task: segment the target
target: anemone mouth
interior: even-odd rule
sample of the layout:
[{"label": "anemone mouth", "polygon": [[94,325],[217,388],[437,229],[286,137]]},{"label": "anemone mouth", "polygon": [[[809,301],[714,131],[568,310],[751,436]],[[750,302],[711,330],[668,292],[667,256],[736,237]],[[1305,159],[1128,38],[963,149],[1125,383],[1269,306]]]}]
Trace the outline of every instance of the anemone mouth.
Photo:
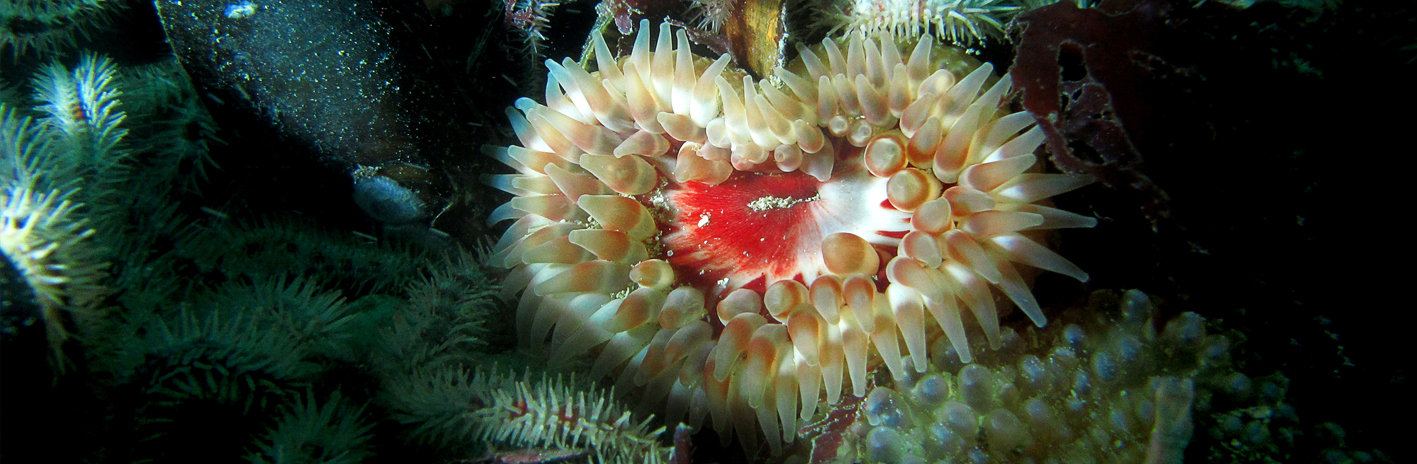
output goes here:
[{"label": "anemone mouth", "polygon": [[721,184],[713,185],[697,182],[689,182],[668,188],[665,195],[672,216],[663,239],[665,258],[685,280],[703,289],[715,300],[736,289],[748,288],[761,293],[773,282],[792,279],[806,284],[829,272],[822,255],[822,243],[827,236],[839,233],[850,233],[882,246],[895,247],[909,227],[909,216],[886,205],[886,181],[845,163],[825,182],[801,172],[761,172],[737,171]]},{"label": "anemone mouth", "polygon": [[[685,34],[662,25],[654,48],[644,20],[629,57],[599,62],[594,75],[573,61],[551,62],[545,105],[523,98],[508,113],[521,144],[486,151],[519,172],[486,179],[515,197],[490,215],[489,223],[515,219],[489,258],[509,269],[503,294],[518,301],[517,328],[527,345],[548,348],[553,362],[588,352],[594,359],[591,377],[615,376],[619,392],[636,391],[644,407],[664,410],[667,421],[698,425],[710,418],[725,441],[732,430],[747,444],[757,443],[759,429],[773,448],[795,439],[796,425],[813,417],[821,400],[836,404],[847,384],[855,397],[866,395],[868,365],[876,358],[901,380],[907,365],[923,371],[930,339],[945,337],[963,362],[971,361],[964,323],[973,319],[995,349],[999,346],[998,300],[1010,300],[1040,326],[1047,322],[1016,263],[1087,280],[1075,265],[1027,237],[1032,231],[1093,226],[1096,220],[1043,205],[1047,199],[1091,182],[1084,177],[1039,173],[1034,151],[1043,141],[1030,113],[1006,113],[1010,78],[992,79],[992,67],[939,49],[928,35],[905,55],[892,38],[853,35],[843,48],[829,38],[817,50],[802,47],[793,71],[775,69],[782,87],[747,76],[730,80],[727,54],[712,62],[694,57]],[[591,39],[597,57],[612,56],[597,33]]]}]

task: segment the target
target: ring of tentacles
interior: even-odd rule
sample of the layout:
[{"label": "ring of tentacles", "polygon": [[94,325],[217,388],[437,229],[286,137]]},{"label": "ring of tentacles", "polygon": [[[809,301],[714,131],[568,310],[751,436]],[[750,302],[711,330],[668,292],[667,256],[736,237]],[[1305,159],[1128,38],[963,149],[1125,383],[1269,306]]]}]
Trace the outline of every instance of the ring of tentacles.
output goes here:
[{"label": "ring of tentacles", "polygon": [[[614,375],[619,391],[637,391],[643,404],[663,410],[668,421],[699,425],[708,417],[726,441],[730,430],[753,442],[759,429],[773,446],[793,440],[798,425],[812,417],[821,401],[836,403],[848,378],[853,396],[864,396],[869,363],[882,362],[898,380],[910,366],[923,371],[930,341],[944,336],[964,363],[972,359],[964,327],[972,319],[995,349],[999,342],[999,309],[1009,301],[1041,327],[1046,321],[1021,269],[1036,268],[1086,280],[1088,274],[1035,240],[1039,230],[1095,226],[1095,219],[1048,206],[1049,198],[1089,183],[1083,176],[1042,173],[1034,151],[1044,139],[1029,112],[1007,112],[1010,78],[995,78],[992,67],[926,36],[913,44],[859,34],[798,49],[799,57],[787,68],[775,68],[772,79],[758,80],[730,66],[729,55],[712,60],[693,55],[685,33],[661,24],[655,41],[645,20],[627,57],[596,59],[593,73],[574,60],[549,61],[545,105],[524,97],[506,111],[521,144],[485,150],[518,173],[486,177],[486,182],[515,196],[491,215],[489,223],[514,220],[495,247],[491,262],[509,268],[504,292],[519,299],[516,330],[528,345],[547,349],[553,358],[589,355],[593,378]],[[601,35],[592,36],[595,57],[613,57]]]}]

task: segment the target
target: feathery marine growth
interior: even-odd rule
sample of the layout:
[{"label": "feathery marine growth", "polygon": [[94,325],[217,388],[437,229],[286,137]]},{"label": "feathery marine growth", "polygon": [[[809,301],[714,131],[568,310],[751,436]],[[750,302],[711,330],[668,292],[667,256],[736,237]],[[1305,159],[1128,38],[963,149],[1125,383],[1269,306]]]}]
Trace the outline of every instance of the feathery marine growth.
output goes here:
[{"label": "feathery marine growth", "polygon": [[6,55],[13,60],[25,55],[45,56],[75,46],[82,40],[86,39],[95,31],[110,22],[114,10],[123,7],[123,3],[106,0],[0,0],[0,56]]},{"label": "feathery marine growth", "polygon": [[[461,369],[479,362],[494,285],[483,276],[479,259],[466,255],[442,260],[443,252],[408,244],[395,248],[322,228],[310,220],[242,216],[239,207],[219,212],[193,190],[201,183],[213,126],[176,60],[125,70],[106,58],[83,53],[74,65],[41,65],[30,85],[4,86],[0,104],[0,245],[6,268],[5,311],[6,391],[36,401],[32,408],[7,408],[6,427],[21,422],[30,428],[9,438],[50,437],[62,430],[103,436],[55,453],[61,459],[188,461],[217,456],[244,456],[254,462],[357,462],[372,455],[370,412],[386,413],[407,398],[382,396],[386,390],[338,389],[353,382],[373,385],[408,380],[408,370]],[[589,418],[576,444],[600,446],[599,454],[630,463],[665,454],[639,416],[631,416],[609,396],[567,384],[516,380],[496,372],[502,383],[479,385],[473,396],[517,391],[537,409],[523,416],[549,418],[563,412]],[[501,419],[484,423],[488,436],[437,447],[435,452],[450,459],[469,458],[480,448],[504,449],[531,442],[560,447],[566,437],[527,428],[511,435]],[[414,332],[383,333],[388,321],[414,328]],[[553,409],[563,397],[584,399],[567,410]],[[396,366],[387,355],[413,353]],[[44,357],[46,337],[55,357]],[[542,428],[558,424],[519,422]]]},{"label": "feathery marine growth", "polygon": [[988,38],[1001,38],[1004,34],[1004,24],[1013,16],[1027,8],[1015,0],[851,0],[839,7],[840,17],[833,21],[837,28],[847,30],[859,30],[872,35],[891,34],[900,37],[918,38],[928,33],[952,43],[964,45],[976,44]]},{"label": "feathery marine growth", "polygon": [[520,379],[481,369],[471,372],[459,368],[420,370],[405,380],[389,386],[396,418],[407,423],[418,423],[414,435],[424,442],[489,443],[493,449],[555,449],[593,457],[600,463],[657,463],[667,461],[670,450],[658,442],[664,427],[652,428],[653,417],[637,421],[612,398],[613,393],[594,389],[579,389],[560,378]]},{"label": "feathery marine growth", "polygon": [[107,291],[101,283],[107,275],[94,239],[95,229],[89,215],[79,215],[85,203],[101,202],[107,193],[102,184],[81,185],[85,178],[99,180],[112,176],[104,170],[112,168],[125,154],[118,146],[126,134],[115,81],[116,65],[109,59],[85,53],[73,69],[54,62],[44,67],[33,82],[40,118],[35,120],[0,102],[0,196],[0,246],[11,264],[17,267],[37,297],[50,342],[57,351],[75,325],[91,324],[100,317],[97,306]]}]

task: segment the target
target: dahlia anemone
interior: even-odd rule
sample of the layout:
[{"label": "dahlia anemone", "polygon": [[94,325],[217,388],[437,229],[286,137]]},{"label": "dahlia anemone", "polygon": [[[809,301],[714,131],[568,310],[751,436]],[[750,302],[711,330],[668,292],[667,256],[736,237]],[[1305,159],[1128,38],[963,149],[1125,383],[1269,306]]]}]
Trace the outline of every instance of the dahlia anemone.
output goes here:
[{"label": "dahlia anemone", "polygon": [[[516,196],[489,217],[491,223],[514,219],[489,261],[511,269],[503,287],[508,297],[521,293],[516,328],[529,345],[549,347],[555,358],[594,353],[593,377],[617,373],[620,392],[641,386],[644,405],[667,404],[667,421],[698,425],[708,416],[725,439],[733,428],[747,444],[756,443],[755,422],[774,448],[793,440],[799,423],[813,417],[824,388],[827,402],[838,402],[848,373],[853,395],[865,395],[871,345],[897,380],[908,366],[925,369],[927,340],[943,332],[964,362],[971,361],[964,320],[977,320],[992,347],[1000,344],[995,287],[1040,326],[1047,322],[1015,262],[1087,280],[1078,267],[1024,235],[1031,231],[1095,225],[1095,220],[1038,203],[1091,182],[1087,177],[1037,173],[1035,150],[1044,138],[1029,113],[1000,114],[1011,81],[953,48],[939,47],[928,35],[903,53],[891,36],[868,38],[858,32],[842,46],[828,38],[815,50],[804,47],[790,69],[773,70],[783,87],[731,70],[727,54],[713,61],[694,56],[685,33],[662,25],[655,47],[644,20],[629,56],[613,59],[602,36],[592,35],[598,71],[592,74],[570,59],[550,62],[545,106],[523,97],[507,112],[521,145],[486,148],[490,155],[516,169],[519,174],[490,176],[487,182]],[[902,341],[913,363],[903,363]]]}]

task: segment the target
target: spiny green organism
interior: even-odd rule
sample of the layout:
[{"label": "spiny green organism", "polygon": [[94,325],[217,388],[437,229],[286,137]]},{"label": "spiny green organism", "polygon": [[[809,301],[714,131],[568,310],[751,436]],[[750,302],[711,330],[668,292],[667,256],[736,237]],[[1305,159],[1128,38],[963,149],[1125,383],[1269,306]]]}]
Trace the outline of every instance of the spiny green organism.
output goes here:
[{"label": "spiny green organism", "polygon": [[483,443],[491,450],[541,448],[583,452],[597,462],[664,462],[669,456],[669,449],[658,441],[664,427],[652,428],[653,417],[638,421],[613,398],[613,393],[593,388],[576,387],[560,378],[534,380],[501,375],[488,370],[440,369],[418,370],[405,381],[388,387],[386,400],[395,419],[414,426],[414,436],[421,442],[454,449],[466,449],[469,444]]},{"label": "spiny green organism", "polygon": [[282,277],[270,277],[250,284],[228,282],[203,303],[210,312],[221,314],[239,314],[253,319],[253,324],[283,334],[308,353],[325,358],[352,361],[353,351],[350,346],[352,336],[347,327],[357,317],[339,291],[325,289],[312,278],[296,277],[288,280]]},{"label": "spiny green organism", "polygon": [[254,463],[295,464],[352,464],[361,462],[373,454],[368,450],[369,432],[372,426],[363,419],[363,407],[354,407],[337,391],[332,394],[321,404],[313,390],[302,396],[297,396],[286,408],[275,426],[271,427],[258,443],[258,451],[247,457]]},{"label": "spiny green organism", "polygon": [[[606,392],[556,379],[529,380],[530,373],[520,379],[478,365],[486,366],[488,338],[513,321],[496,318],[498,285],[486,274],[485,258],[464,252],[429,261],[422,276],[406,285],[407,301],[380,326],[368,365],[384,386],[378,400],[396,419],[410,426],[413,441],[443,450],[449,458],[467,458],[489,450],[536,448],[582,453],[598,462],[656,462],[668,455],[657,439],[662,430],[650,430],[650,420],[637,421]],[[514,342],[497,340],[498,345]]]},{"label": "spiny green organism", "polygon": [[106,257],[102,250],[103,221],[95,218],[91,205],[105,197],[105,188],[115,177],[124,152],[119,146],[126,133],[118,98],[121,94],[114,86],[115,65],[109,59],[86,53],[72,69],[56,62],[44,67],[32,82],[38,104],[29,116],[0,102],[0,240],[0,244],[10,261],[21,271],[43,306],[43,319],[56,352],[72,332],[95,332],[88,328],[102,319],[97,306],[107,293]]},{"label": "spiny green organism", "polygon": [[118,354],[120,367],[129,366],[116,374],[117,390],[127,397],[120,403],[136,409],[118,413],[135,421],[131,428],[134,457],[177,460],[201,458],[208,453],[235,453],[249,445],[252,437],[264,429],[267,420],[312,384],[324,368],[307,360],[305,348],[294,339],[272,327],[259,325],[256,317],[238,314],[229,316],[218,313],[195,314],[184,309],[172,318],[134,313],[130,318],[148,319]]},{"label": "spiny green organism", "polygon": [[[60,347],[68,337],[75,322],[81,328],[92,324],[98,316],[98,303],[105,290],[100,283],[104,276],[102,263],[94,261],[90,250],[92,230],[86,228],[83,220],[73,217],[78,205],[72,203],[61,193],[40,193],[21,186],[0,187],[0,250],[8,266],[12,266],[36,300],[41,314],[31,315],[46,329],[48,341],[55,355],[56,366],[61,372],[64,365]],[[19,328],[3,327],[6,332]]]},{"label": "spiny green organism", "polygon": [[174,56],[153,63],[120,68],[119,86],[123,92],[124,109],[130,120],[127,141],[131,146],[144,148],[133,153],[129,163],[135,167],[133,175],[147,181],[142,184],[149,189],[157,186],[174,190],[178,193],[195,192],[199,182],[207,179],[207,168],[216,166],[209,153],[209,143],[224,143],[214,135],[218,131],[215,121],[203,106],[185,71]]},{"label": "spiny green organism", "polygon": [[121,7],[123,3],[105,0],[0,0],[0,57],[7,55],[13,59],[29,53],[42,56],[77,46],[79,41],[86,38],[95,30],[107,24],[114,10]]},{"label": "spiny green organism", "polygon": [[267,218],[251,223],[219,219],[187,229],[176,245],[180,256],[191,261],[195,269],[208,284],[220,284],[227,281],[248,279],[254,281],[271,277],[300,275],[315,277],[329,288],[339,289],[350,295],[373,293],[396,294],[419,273],[428,256],[426,251],[411,245],[374,244],[352,234],[332,231],[306,220],[282,218]]},{"label": "spiny green organism", "polygon": [[56,61],[44,66],[31,82],[35,104],[33,108],[3,106],[8,108],[0,111],[3,121],[0,148],[0,174],[7,183],[41,191],[57,191],[75,195],[74,201],[90,203],[109,192],[108,187],[121,178],[126,151],[121,145],[127,133],[120,97],[122,93],[116,85],[117,66],[108,58],[85,53],[72,68]]},{"label": "spiny green organism", "polygon": [[497,308],[496,294],[501,286],[494,283],[478,259],[465,252],[447,257],[427,268],[427,276],[406,286],[409,302],[408,319],[421,326],[419,330],[423,337],[440,342],[463,343],[462,349],[467,350],[478,348],[486,345],[488,319]]},{"label": "spiny green organism", "polygon": [[486,356],[486,336],[496,331],[487,328],[490,319],[500,308],[493,297],[499,288],[486,274],[479,260],[465,252],[453,251],[441,259],[428,260],[414,279],[404,286],[398,297],[381,294],[372,294],[353,303],[367,314],[350,329],[357,334],[356,341],[368,343],[360,348],[369,350],[367,370],[386,384],[400,382],[417,369],[447,365],[463,367],[475,364],[478,359]]}]

